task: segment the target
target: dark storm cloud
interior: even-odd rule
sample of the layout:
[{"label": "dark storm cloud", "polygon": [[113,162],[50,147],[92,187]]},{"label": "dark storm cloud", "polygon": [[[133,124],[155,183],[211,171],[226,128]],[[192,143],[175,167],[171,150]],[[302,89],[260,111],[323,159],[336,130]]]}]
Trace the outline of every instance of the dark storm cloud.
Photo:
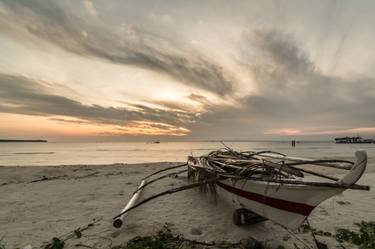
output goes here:
[{"label": "dark storm cloud", "polygon": [[348,129],[362,127],[375,127],[375,79],[362,77],[347,79],[322,73],[297,44],[291,35],[278,31],[258,30],[244,35],[244,46],[251,48],[249,53],[242,52],[243,65],[253,74],[258,91],[251,95],[238,99],[238,105],[233,107],[213,107],[210,112],[201,115],[199,121],[189,127],[194,135],[198,136],[246,139],[257,137],[268,130],[275,130],[287,128],[293,128],[302,130],[314,127],[316,131],[325,131],[329,129]]},{"label": "dark storm cloud", "polygon": [[139,67],[157,72],[173,78],[184,84],[213,92],[221,96],[230,95],[233,90],[233,77],[222,69],[219,65],[193,50],[186,50],[153,34],[144,31],[140,32],[133,26],[127,26],[121,35],[117,26],[109,29],[103,25],[92,25],[76,15],[66,7],[54,1],[26,0],[15,1],[11,0],[4,0],[3,2],[7,8],[6,20],[0,18],[0,28],[9,32],[16,32],[12,25],[18,25],[18,28],[25,29],[32,34],[70,52],[85,56],[101,58],[115,63]]},{"label": "dark storm cloud", "polygon": [[[155,108],[151,108],[144,105],[133,105],[132,110],[124,108],[114,107],[105,107],[98,105],[86,105],[72,99],[50,93],[50,87],[46,85],[21,76],[13,76],[0,74],[0,112],[23,114],[29,115],[52,116],[54,115],[71,117],[83,120],[77,122],[84,122],[108,124],[125,125],[129,122],[136,121],[146,121],[166,123],[173,125],[179,125],[192,119],[193,115],[186,112],[176,111],[171,111]],[[69,119],[61,119],[57,121],[71,122]]]}]

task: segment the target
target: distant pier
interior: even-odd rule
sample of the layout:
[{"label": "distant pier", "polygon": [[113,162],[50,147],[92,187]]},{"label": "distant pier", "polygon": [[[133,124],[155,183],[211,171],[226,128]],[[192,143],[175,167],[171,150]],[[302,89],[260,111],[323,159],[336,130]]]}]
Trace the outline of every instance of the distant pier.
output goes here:
[{"label": "distant pier", "polygon": [[335,143],[338,144],[360,144],[367,143],[367,144],[371,143],[375,143],[375,140],[373,139],[364,139],[360,136],[351,137],[345,136],[347,137],[343,137],[335,138]]}]

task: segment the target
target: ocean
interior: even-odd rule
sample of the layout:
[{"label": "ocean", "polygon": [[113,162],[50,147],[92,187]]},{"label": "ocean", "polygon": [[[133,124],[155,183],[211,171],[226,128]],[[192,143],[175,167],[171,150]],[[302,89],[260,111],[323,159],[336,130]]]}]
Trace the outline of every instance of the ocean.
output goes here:
[{"label": "ocean", "polygon": [[[204,154],[212,150],[223,148],[223,145],[219,142],[162,142],[158,144],[153,143],[131,142],[59,142],[37,143],[0,143],[0,166],[32,166],[67,165],[84,165],[103,164],[126,163],[171,162],[181,162],[186,161],[188,155],[192,155],[196,156]],[[314,158],[341,158],[354,159],[354,152],[358,149],[363,149],[367,150],[369,157],[375,155],[375,144],[335,144],[332,142],[297,142],[296,147],[292,147],[290,142],[255,142],[225,142],[226,145],[236,150],[272,150],[292,156]]]}]

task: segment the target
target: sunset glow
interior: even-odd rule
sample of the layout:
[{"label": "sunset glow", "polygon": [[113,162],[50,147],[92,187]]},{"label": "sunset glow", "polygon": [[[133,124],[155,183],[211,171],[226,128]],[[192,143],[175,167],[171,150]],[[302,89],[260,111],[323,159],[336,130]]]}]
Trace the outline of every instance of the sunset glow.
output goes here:
[{"label": "sunset glow", "polygon": [[[137,137],[170,137],[190,139],[263,139],[307,136],[328,139],[337,134],[351,135],[360,134],[375,135],[375,74],[372,66],[375,60],[375,33],[368,23],[375,21],[371,11],[375,6],[371,0],[360,5],[349,2],[340,2],[335,4],[310,2],[301,3],[244,1],[238,4],[220,1],[202,3],[198,1],[180,3],[157,1],[152,3],[140,1],[80,1],[2,0],[0,4],[0,138],[40,138],[53,139],[122,138],[127,141]],[[210,14],[214,8],[216,15]]]}]

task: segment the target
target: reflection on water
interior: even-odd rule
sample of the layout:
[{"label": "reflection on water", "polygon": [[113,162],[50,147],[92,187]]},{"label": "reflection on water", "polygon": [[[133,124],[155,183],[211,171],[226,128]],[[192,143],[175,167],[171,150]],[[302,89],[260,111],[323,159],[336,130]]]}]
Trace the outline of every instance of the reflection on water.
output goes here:
[{"label": "reflection on water", "polygon": [[[107,142],[95,143],[83,143],[52,142],[48,143],[0,143],[0,165],[60,165],[83,164],[101,164],[124,163],[162,162],[171,161],[186,161],[188,155],[198,156],[223,147],[223,145],[219,142],[163,142],[159,144],[149,143],[122,143],[118,142],[114,143]],[[375,154],[375,144],[343,144],[308,142],[301,142],[296,144],[296,147],[292,148],[290,142],[225,142],[226,145],[236,150],[272,150],[293,156],[316,158],[335,157],[341,157],[352,158],[354,155],[354,151],[361,148],[367,150],[371,161],[371,156]]]}]

